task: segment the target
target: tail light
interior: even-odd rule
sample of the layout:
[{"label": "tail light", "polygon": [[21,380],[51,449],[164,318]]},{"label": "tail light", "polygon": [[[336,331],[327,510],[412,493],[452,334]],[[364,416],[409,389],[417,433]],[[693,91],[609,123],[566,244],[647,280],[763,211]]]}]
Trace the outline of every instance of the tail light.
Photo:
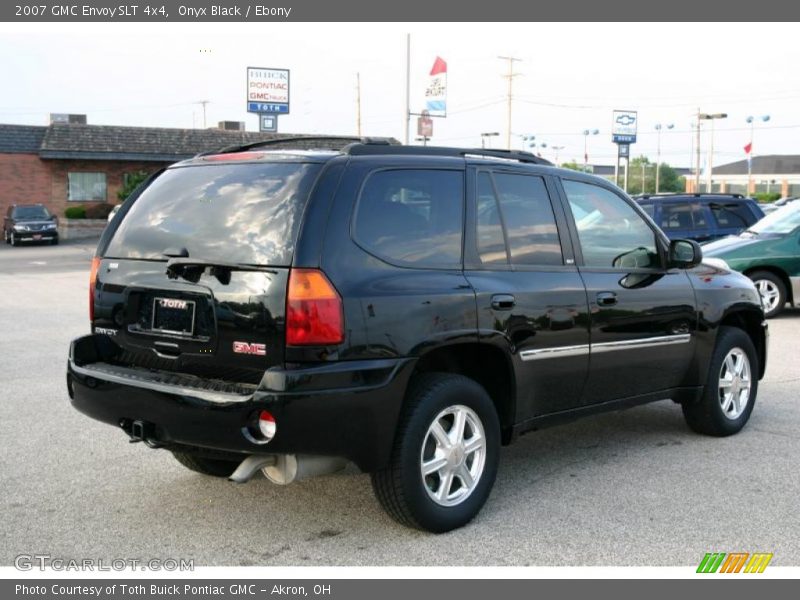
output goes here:
[{"label": "tail light", "polygon": [[89,312],[90,322],[94,322],[94,294],[96,283],[98,270],[100,265],[101,258],[96,256],[92,259],[89,283]]},{"label": "tail light", "polygon": [[344,323],[342,301],[337,291],[321,271],[310,269],[292,269],[289,279],[287,298],[286,331],[286,345],[333,345],[341,343],[344,339]]}]

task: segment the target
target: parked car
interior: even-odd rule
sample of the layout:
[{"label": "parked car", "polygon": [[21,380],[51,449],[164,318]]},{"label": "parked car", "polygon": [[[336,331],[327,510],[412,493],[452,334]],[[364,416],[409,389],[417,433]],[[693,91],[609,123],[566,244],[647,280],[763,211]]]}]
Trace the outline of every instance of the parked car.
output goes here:
[{"label": "parked car", "polygon": [[727,266],[743,273],[753,280],[763,299],[767,317],[774,317],[784,310],[786,304],[800,305],[800,202],[791,202],[776,211],[769,214],[757,223],[739,235],[714,242],[703,247],[705,255],[715,258],[719,266]]},{"label": "parked car", "polygon": [[660,195],[645,195],[634,197],[637,201],[663,231],[672,239],[692,239],[702,243],[730,235],[735,235],[763,218],[764,214],[756,201],[738,194],[664,194]]},{"label": "parked car", "polygon": [[760,298],[752,282],[741,274],[702,264],[697,242],[667,239],[632,200],[602,178],[555,167],[530,153],[469,149],[405,147],[369,140],[338,151],[270,151],[268,141],[196,158],[171,166],[127,200],[100,240],[89,279],[91,333],[71,342],[66,385],[75,409],[123,430],[132,441],[169,451],[190,470],[244,482],[260,471],[280,485],[313,475],[334,472],[349,461],[371,475],[374,492],[388,514],[407,525],[440,533],[467,524],[486,502],[497,473],[501,447],[528,431],[592,414],[670,398],[680,405],[690,429],[713,436],[735,435],[748,421],[766,365],[767,333]]},{"label": "parked car", "polygon": [[58,244],[57,218],[53,215],[41,204],[16,204],[9,207],[5,216],[3,226],[3,236],[6,243],[16,246],[23,242],[48,242],[52,244]]},{"label": "parked car", "polygon": [[778,209],[787,204],[799,199],[796,197],[785,197],[776,201],[760,205],[766,215]]}]

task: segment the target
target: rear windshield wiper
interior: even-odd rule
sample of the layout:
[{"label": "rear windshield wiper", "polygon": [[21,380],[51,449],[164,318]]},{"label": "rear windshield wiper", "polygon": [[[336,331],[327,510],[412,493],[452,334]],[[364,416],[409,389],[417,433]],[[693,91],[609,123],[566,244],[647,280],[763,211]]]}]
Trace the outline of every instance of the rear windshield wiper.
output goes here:
[{"label": "rear windshield wiper", "polygon": [[216,277],[223,285],[227,285],[230,281],[232,271],[266,272],[273,274],[278,274],[275,270],[252,265],[212,260],[178,257],[170,259],[167,263],[166,274],[171,279],[182,278],[196,284],[205,270],[209,269],[211,275]]}]

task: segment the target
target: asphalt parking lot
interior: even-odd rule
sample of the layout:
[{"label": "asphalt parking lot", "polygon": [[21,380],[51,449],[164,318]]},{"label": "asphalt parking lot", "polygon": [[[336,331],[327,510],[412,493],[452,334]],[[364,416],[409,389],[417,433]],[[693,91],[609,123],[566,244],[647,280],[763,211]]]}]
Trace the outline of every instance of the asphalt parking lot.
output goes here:
[{"label": "asphalt parking lot", "polygon": [[440,536],[411,531],[392,522],[373,498],[368,476],[353,471],[279,488],[261,477],[244,486],[205,477],[184,469],[166,452],[129,444],[123,432],[84,417],[69,406],[64,375],[69,340],[88,331],[87,282],[92,243],[74,243],[51,247],[0,247],[0,380],[3,384],[0,425],[3,450],[0,486],[2,565],[10,565],[18,554],[44,554],[64,558],[188,558],[200,565],[696,565],[707,551],[774,552],[773,565],[800,565],[800,528],[798,458],[800,454],[800,310],[791,310],[771,322],[770,362],[751,421],[741,434],[722,440],[690,433],[676,404],[665,402],[592,418],[525,436],[503,451],[497,484],[481,515],[468,527]]}]

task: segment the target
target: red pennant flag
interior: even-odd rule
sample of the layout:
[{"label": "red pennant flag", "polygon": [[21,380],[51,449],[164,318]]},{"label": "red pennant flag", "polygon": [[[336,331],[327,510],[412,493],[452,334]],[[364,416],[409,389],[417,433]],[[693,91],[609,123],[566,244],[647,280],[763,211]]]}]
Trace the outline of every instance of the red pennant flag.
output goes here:
[{"label": "red pennant flag", "polygon": [[745,153],[749,155],[751,153],[752,147],[752,142],[751,142],[744,146],[744,149]]},{"label": "red pennant flag", "polygon": [[437,56],[434,64],[431,70],[430,74],[431,76],[447,72],[447,66],[446,61]]}]

